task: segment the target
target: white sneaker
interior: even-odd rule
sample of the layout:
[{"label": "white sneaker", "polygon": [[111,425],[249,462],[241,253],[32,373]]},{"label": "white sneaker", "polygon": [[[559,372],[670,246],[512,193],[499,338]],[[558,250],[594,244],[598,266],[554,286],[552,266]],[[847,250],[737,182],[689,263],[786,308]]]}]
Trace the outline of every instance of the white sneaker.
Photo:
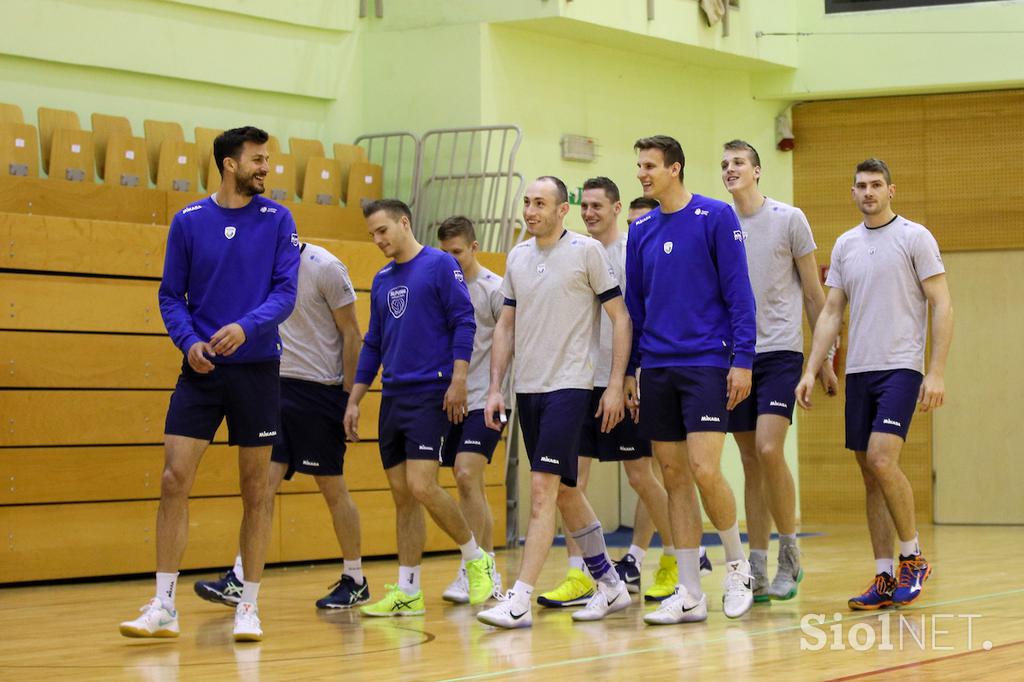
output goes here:
[{"label": "white sneaker", "polygon": [[234,640],[238,642],[247,641],[261,641],[263,636],[260,620],[258,616],[258,610],[255,604],[248,602],[240,602],[236,608],[234,627]]},{"label": "white sneaker", "polygon": [[752,607],[754,600],[752,587],[753,583],[750,563],[744,559],[727,563],[727,574],[723,585],[725,590],[723,597],[723,611],[728,618],[737,618],[745,614]]},{"label": "white sneaker", "polygon": [[126,637],[141,638],[171,638],[178,637],[180,633],[178,622],[177,612],[167,610],[159,598],[155,597],[140,609],[142,615],[134,620],[123,622],[119,625],[120,634]]},{"label": "white sneaker", "polygon": [[529,599],[525,603],[519,603],[523,600],[516,599],[514,593],[510,591],[501,598],[496,606],[479,612],[477,618],[480,622],[497,627],[508,629],[525,628],[532,626],[532,611]]},{"label": "white sneaker", "polygon": [[469,587],[467,574],[464,568],[460,568],[456,578],[445,590],[442,595],[442,599],[446,601],[458,604],[465,604],[469,602]]},{"label": "white sneaker", "polygon": [[677,585],[675,593],[662,601],[658,609],[644,615],[644,621],[649,624],[658,625],[677,624],[687,622],[704,622],[707,618],[707,597],[703,593],[700,598],[696,599],[685,590],[681,585]]},{"label": "white sneaker", "polygon": [[620,579],[614,586],[609,586],[602,582],[598,581],[596,590],[583,609],[575,611],[572,615],[572,619],[576,621],[593,621],[600,620],[610,614],[627,608],[632,602],[626,584]]}]

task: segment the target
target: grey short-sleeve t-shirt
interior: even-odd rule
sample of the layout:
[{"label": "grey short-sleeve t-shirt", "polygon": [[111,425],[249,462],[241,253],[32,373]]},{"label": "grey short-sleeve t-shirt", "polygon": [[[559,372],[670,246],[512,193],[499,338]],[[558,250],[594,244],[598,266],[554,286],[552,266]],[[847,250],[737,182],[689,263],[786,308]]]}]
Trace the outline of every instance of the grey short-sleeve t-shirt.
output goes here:
[{"label": "grey short-sleeve t-shirt", "polygon": [[515,246],[509,254],[502,289],[503,296],[516,305],[515,340],[515,369],[514,388],[517,393],[543,393],[565,389],[592,389],[594,384],[593,349],[599,345],[600,313],[600,296],[618,290],[618,281],[600,242],[588,236],[565,232],[552,247],[539,248],[534,238]]},{"label": "grey short-sleeve t-shirt", "polygon": [[[504,298],[501,292],[502,277],[481,266],[478,276],[474,279],[466,282],[475,311],[476,329],[467,382],[469,410],[483,409],[486,404],[490,378],[490,361],[494,329],[502,311]],[[501,390],[508,405],[510,397],[508,390],[508,377],[506,376]]]},{"label": "grey short-sleeve t-shirt", "polygon": [[[594,385],[600,387],[607,387],[611,373],[612,357],[613,326],[610,318],[602,308],[600,319],[600,329],[599,346],[594,360],[595,370]],[[606,255],[614,272],[622,293],[625,294],[625,275],[626,235],[622,234],[617,240],[604,247]]]},{"label": "grey short-sleeve t-shirt", "polygon": [[803,352],[803,329],[802,325],[803,295],[795,260],[813,252],[816,248],[808,221],[800,209],[767,197],[761,208],[748,218],[737,213],[744,234],[748,269],[756,304],[757,339],[755,353],[782,351]]},{"label": "grey short-sleeve t-shirt", "polygon": [[924,226],[899,216],[883,227],[868,229],[863,223],[841,235],[833,249],[826,286],[842,289],[850,302],[849,348],[846,363],[846,374],[895,369],[910,369],[923,372],[928,306],[921,281],[945,272],[937,241]]},{"label": "grey short-sleeve t-shirt", "polygon": [[356,296],[346,267],[329,251],[313,244],[305,244],[300,254],[296,303],[293,312],[279,327],[282,344],[280,376],[334,385],[343,383],[343,365],[342,361],[343,341],[331,311],[355,302]]}]

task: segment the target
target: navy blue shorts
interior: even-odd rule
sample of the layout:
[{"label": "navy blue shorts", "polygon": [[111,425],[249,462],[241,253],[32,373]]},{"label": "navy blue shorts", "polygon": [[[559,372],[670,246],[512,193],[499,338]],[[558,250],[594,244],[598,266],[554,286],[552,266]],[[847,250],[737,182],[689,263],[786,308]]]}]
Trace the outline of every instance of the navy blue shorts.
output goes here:
[{"label": "navy blue shorts", "polygon": [[[487,427],[484,420],[484,409],[470,411],[461,424],[451,424],[441,456],[441,467],[453,467],[458,453],[466,452],[479,454],[485,457],[489,464],[492,459],[494,451],[504,432],[504,425],[500,432]],[[506,417],[510,413],[506,410]]]},{"label": "navy blue shorts", "polygon": [[270,460],[288,465],[285,479],[290,480],[295,472],[321,476],[342,476],[346,443],[343,419],[349,395],[340,385],[327,385],[315,382],[281,377],[281,438],[273,448]]},{"label": "navy blue shorts", "polygon": [[429,460],[440,462],[444,443],[452,425],[443,409],[444,393],[431,392],[409,395],[383,396],[381,404],[379,418],[379,448],[384,469],[389,469],[408,460]]},{"label": "navy blue shorts", "polygon": [[727,397],[726,391],[728,370],[716,367],[700,367],[683,366],[677,367],[642,369],[639,382],[640,404],[639,436],[652,441],[684,441],[690,432],[726,432],[728,424]]},{"label": "navy blue shorts", "polygon": [[920,372],[908,369],[897,369],[846,374],[846,448],[855,451],[867,451],[871,432],[896,434],[905,440],[916,407],[923,376]]},{"label": "navy blue shorts", "polygon": [[214,370],[207,374],[197,374],[185,360],[175,388],[171,396],[165,422],[164,434],[182,436],[208,441],[213,439],[223,419],[228,419],[228,444],[246,447],[270,446],[277,442],[280,428],[280,392],[279,359],[259,363],[217,364]]},{"label": "navy blue shorts", "polygon": [[803,354],[791,351],[776,351],[756,355],[753,364],[751,394],[729,413],[728,429],[729,433],[756,431],[757,416],[768,414],[780,415],[792,422],[795,403],[795,389],[801,378],[803,369]]},{"label": "navy blue shorts", "polygon": [[518,417],[531,466],[531,471],[558,474],[563,484],[575,488],[578,474],[578,459],[580,432],[589,408],[591,391],[587,389],[563,389],[545,393],[517,393]]},{"label": "navy blue shorts", "polygon": [[633,460],[651,456],[650,442],[639,437],[638,427],[627,410],[623,420],[609,433],[601,433],[602,418],[592,416],[598,411],[605,387],[595,387],[591,394],[588,416],[581,429],[579,456],[595,458],[602,462],[612,462]]}]

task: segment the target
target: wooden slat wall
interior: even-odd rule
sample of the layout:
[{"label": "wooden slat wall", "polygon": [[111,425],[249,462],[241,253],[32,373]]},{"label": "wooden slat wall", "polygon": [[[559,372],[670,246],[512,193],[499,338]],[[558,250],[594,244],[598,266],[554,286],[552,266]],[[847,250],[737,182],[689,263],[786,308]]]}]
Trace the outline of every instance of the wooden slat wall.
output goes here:
[{"label": "wooden slat wall", "polygon": [[[6,247],[0,270],[0,466],[0,535],[9,538],[0,565],[0,583],[151,571],[155,515],[163,459],[162,436],[167,403],[181,366],[181,356],[166,337],[156,300],[167,232],[166,226],[74,217],[0,213],[0,237]],[[190,542],[184,563],[185,568],[220,567],[236,545],[240,510],[236,449],[226,446],[227,428],[223,424],[203,461],[193,493]],[[375,441],[380,400],[379,377],[361,406],[360,443],[350,444],[346,460],[346,480],[362,513],[364,554],[394,554],[393,507]],[[336,557],[339,551],[313,478],[299,476],[281,487],[269,561],[294,561]],[[363,329],[368,321],[371,278],[387,261],[361,230],[357,242],[311,238],[340,257],[348,266],[359,297],[357,311]],[[495,515],[495,538],[505,535],[505,448],[501,444],[486,474],[488,497]],[[133,213],[88,208],[94,201],[118,200],[120,195],[78,193],[86,215],[120,218]],[[452,549],[452,542],[430,523],[427,550]],[[481,254],[486,267],[503,273],[503,254]],[[42,192],[48,202],[73,212],[73,203]],[[11,186],[0,182],[0,208],[12,197]],[[440,483],[454,493],[452,472],[442,469]],[[25,188],[14,188],[19,201],[25,201]]]},{"label": "wooden slat wall", "polygon": [[[856,164],[870,156],[881,158],[890,166],[897,191],[892,205],[898,213],[929,227],[943,251],[958,251],[1024,248],[1024,185],[1017,180],[1024,175],[1024,90],[1004,91],[829,101],[801,104],[794,109],[794,130],[797,142],[794,158],[794,203],[805,211],[815,234],[819,264],[827,266],[836,238],[861,220],[849,193]],[[844,449],[843,399],[818,398],[813,412],[799,414],[799,444],[801,519],[808,522],[862,521],[864,517],[863,484],[852,454]],[[932,520],[932,415],[916,413],[900,462],[914,489],[918,519],[926,523]],[[808,348],[811,333],[804,331]],[[950,285],[956,300],[956,283]]]}]

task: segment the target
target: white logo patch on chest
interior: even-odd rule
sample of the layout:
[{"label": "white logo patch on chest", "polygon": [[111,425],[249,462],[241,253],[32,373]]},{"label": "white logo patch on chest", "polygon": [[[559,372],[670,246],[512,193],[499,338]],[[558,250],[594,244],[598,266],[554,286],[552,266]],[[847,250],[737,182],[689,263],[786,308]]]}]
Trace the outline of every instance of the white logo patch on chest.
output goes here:
[{"label": "white logo patch on chest", "polygon": [[542,263],[537,265],[537,272],[538,274],[542,274],[544,273],[546,269],[546,263]]},{"label": "white logo patch on chest", "polygon": [[408,286],[399,286],[389,290],[387,296],[388,308],[393,317],[397,319],[401,317],[407,309],[409,294]]},{"label": "white logo patch on chest", "polygon": [[672,252],[673,248],[673,243],[672,241],[668,241],[663,244],[663,249],[666,254],[670,254]]},{"label": "white logo patch on chest", "polygon": [[236,228],[233,226],[226,226],[224,229],[224,234],[226,238],[230,240],[236,235]]}]

